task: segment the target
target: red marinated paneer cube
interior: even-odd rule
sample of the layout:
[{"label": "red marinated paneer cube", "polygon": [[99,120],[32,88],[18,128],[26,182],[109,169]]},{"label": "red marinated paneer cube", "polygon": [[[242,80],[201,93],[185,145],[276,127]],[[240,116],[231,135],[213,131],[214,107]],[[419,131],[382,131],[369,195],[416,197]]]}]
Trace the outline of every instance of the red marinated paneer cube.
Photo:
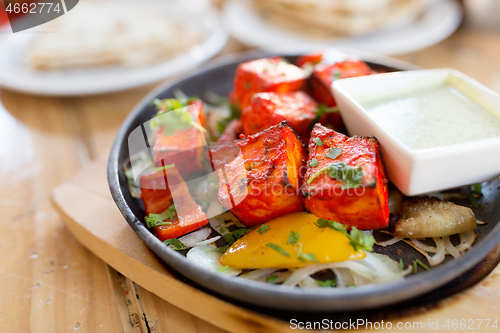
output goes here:
[{"label": "red marinated paneer cube", "polygon": [[[236,217],[245,225],[254,226],[283,215],[304,210],[299,191],[307,157],[306,149],[300,140],[285,121],[261,132],[236,141],[227,147],[228,153],[220,149],[212,154],[214,167],[218,169],[219,179],[219,200],[224,207],[231,210]],[[235,147],[242,151],[234,153]]]},{"label": "red marinated paneer cube", "polygon": [[172,224],[154,227],[154,234],[162,241],[172,238],[176,238],[195,230],[209,223],[206,215],[198,204],[191,197],[188,187],[176,168],[168,169],[152,172],[141,177],[140,183],[142,192],[142,198],[146,212],[146,214],[161,214],[174,204],[176,213],[173,219],[163,220]]},{"label": "red marinated paneer cube", "polygon": [[384,167],[379,152],[379,144],[375,138],[357,137],[349,137],[316,123],[311,134],[307,169],[302,188],[305,208],[320,218],[336,221],[363,230],[367,230],[384,228],[389,223],[388,190]]},{"label": "red marinated paneer cube", "polygon": [[[326,104],[327,107],[336,107],[336,102],[332,94],[331,85],[335,80],[340,79],[374,74],[372,70],[365,62],[361,61],[346,60],[332,64],[321,63],[315,66],[309,82],[311,95],[315,98],[318,103]],[[344,125],[339,112],[327,114],[327,118],[320,121],[330,123],[337,130],[344,130]]]},{"label": "red marinated paneer cube", "polygon": [[239,65],[236,71],[233,90],[230,94],[230,102],[241,110],[247,107],[255,93],[264,92],[292,92],[297,91],[305,87],[305,74],[303,70],[279,57],[274,57],[250,61]]},{"label": "red marinated paneer cube", "polygon": [[243,133],[249,135],[257,133],[281,122],[285,120],[302,139],[308,138],[314,122],[316,118],[318,105],[307,93],[300,91],[295,92],[279,93],[259,93],[255,94],[250,105],[242,111],[241,119],[243,126]]},{"label": "red marinated paneer cube", "polygon": [[[203,132],[198,126],[192,125],[182,129],[176,129],[176,125],[172,125],[172,129],[166,134],[162,124],[157,128],[153,149],[155,164],[159,167],[170,164],[174,164],[184,178],[189,179],[204,172],[206,169],[203,163],[203,155],[206,154],[206,140]],[[196,100],[189,103],[186,110],[191,116],[193,121],[197,124],[203,126],[205,121],[203,110],[203,106],[200,100]],[[160,107],[160,114],[162,110]]]}]

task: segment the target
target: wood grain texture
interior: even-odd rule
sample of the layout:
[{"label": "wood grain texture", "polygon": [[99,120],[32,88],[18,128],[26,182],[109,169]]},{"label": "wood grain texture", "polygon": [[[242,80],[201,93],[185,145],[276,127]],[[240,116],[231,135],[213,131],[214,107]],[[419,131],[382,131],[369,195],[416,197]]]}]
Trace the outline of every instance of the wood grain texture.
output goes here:
[{"label": "wood grain texture", "polygon": [[[106,182],[104,171],[106,162],[102,160],[96,162],[71,180],[56,189],[53,194],[53,199],[68,227],[80,242],[114,268],[140,285],[158,296],[190,313],[224,329],[234,332],[259,332],[264,331],[283,332],[290,331],[289,323],[242,308],[207,294],[179,280],[169,272],[135,234],[125,221],[115,206],[109,194],[105,194],[100,191],[94,191],[85,184]],[[421,328],[414,329],[415,333],[427,328],[428,323],[438,320],[444,325],[445,320],[485,318],[498,319],[500,311],[500,267],[497,267],[490,275],[479,284],[458,295],[445,299],[432,308],[397,318],[388,314],[388,320],[396,327],[398,322],[422,323]],[[185,323],[186,321],[179,318],[172,322],[151,312],[148,322],[154,325],[172,327],[177,321]],[[167,308],[163,311],[167,313],[181,311],[161,302],[156,296],[151,296],[158,305]],[[481,305],[485,302],[489,304],[487,308]],[[86,199],[82,201],[75,200],[77,197]],[[86,209],[91,204],[94,210]],[[146,299],[143,293],[141,301]]]},{"label": "wood grain texture", "polygon": [[[72,229],[66,227],[49,200],[49,194],[58,185],[68,180],[73,174],[101,156],[105,159],[121,122],[140,99],[156,85],[112,94],[72,98],[49,98],[19,94],[0,89],[0,265],[0,332],[152,332],[223,332],[217,326],[236,332],[282,331],[287,329],[286,323],[267,318],[231,305],[195,290],[193,298],[186,299],[182,291],[165,296],[173,302],[167,302],[118,273],[84,247],[77,239],[82,239],[91,243],[91,232],[66,218],[73,225]],[[442,43],[399,58],[426,68],[454,67],[500,93],[500,53],[496,50],[500,44],[499,30],[478,29],[483,24],[470,24],[466,23],[460,30]],[[74,193],[92,194],[96,209],[104,209],[110,222],[87,207],[71,212],[77,215],[82,211],[94,220],[93,229],[109,223],[118,228],[99,236],[108,237],[127,250],[116,255],[124,257],[122,265],[132,262],[140,263],[129,276],[142,283],[140,271],[145,267],[161,276],[168,273],[130,229],[110,200],[106,182],[88,182],[85,173],[81,173],[64,186],[79,184],[67,197],[78,203],[82,199]],[[423,321],[440,319],[484,318],[489,311],[499,318],[500,272],[498,267],[481,284],[445,301],[431,311],[423,311],[400,320]],[[222,54],[244,50],[242,45],[232,39]],[[111,243],[93,241],[104,250]],[[103,169],[97,173],[102,180],[106,173]],[[163,281],[158,287],[169,288]],[[114,266],[122,269],[119,260]],[[221,321],[220,312],[228,321]],[[214,315],[214,303],[219,307]],[[190,314],[195,313],[206,321]],[[185,298],[181,304],[176,300]]]},{"label": "wood grain texture", "polygon": [[121,332],[121,324],[113,297],[110,281],[107,277],[106,264],[87,250],[73,237],[51,205],[48,194],[56,185],[70,177],[82,164],[82,157],[78,155],[78,138],[74,132],[74,114],[67,112],[64,102],[58,99],[26,96],[2,91],[0,110],[0,224],[1,228],[0,239],[0,330],[4,332],[67,332],[75,328],[85,331]]}]

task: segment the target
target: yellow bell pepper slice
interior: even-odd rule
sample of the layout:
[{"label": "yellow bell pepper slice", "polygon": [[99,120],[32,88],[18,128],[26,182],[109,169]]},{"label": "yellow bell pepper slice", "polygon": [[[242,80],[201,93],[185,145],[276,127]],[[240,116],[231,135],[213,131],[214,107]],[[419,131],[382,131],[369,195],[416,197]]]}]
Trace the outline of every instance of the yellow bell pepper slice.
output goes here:
[{"label": "yellow bell pepper slice", "polygon": [[[268,231],[262,232],[265,228],[255,229],[236,241],[223,255],[220,259],[221,265],[244,269],[277,268],[284,268],[303,267],[311,264],[336,262],[350,260],[363,259],[367,255],[361,250],[355,251],[347,236],[340,232],[329,228],[319,228],[316,224],[318,217],[305,212],[300,212],[279,217],[267,223]],[[292,231],[295,233],[296,237],[290,236]]]}]

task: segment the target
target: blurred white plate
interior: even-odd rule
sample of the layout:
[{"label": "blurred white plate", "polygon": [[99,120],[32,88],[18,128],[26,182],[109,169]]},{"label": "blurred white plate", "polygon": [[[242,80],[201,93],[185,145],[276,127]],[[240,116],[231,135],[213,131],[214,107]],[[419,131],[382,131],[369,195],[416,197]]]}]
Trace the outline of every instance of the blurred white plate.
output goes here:
[{"label": "blurred white plate", "polygon": [[194,21],[207,36],[202,43],[192,47],[190,51],[171,59],[148,66],[138,67],[127,67],[119,66],[91,68],[82,68],[58,71],[36,71],[29,68],[25,60],[25,53],[30,43],[37,33],[51,33],[49,32],[36,32],[36,28],[13,34],[8,26],[0,31],[0,85],[16,91],[36,94],[66,96],[96,94],[128,89],[159,81],[192,68],[215,56],[226,44],[228,36],[222,28],[218,14],[213,8],[207,7],[200,13],[192,15],[199,15],[190,17],[190,21]]},{"label": "blurred white plate", "polygon": [[292,46],[307,47],[314,49],[321,49],[327,47],[342,47],[363,50],[371,52],[389,55],[394,55],[412,52],[436,44],[449,36],[457,29],[462,19],[462,12],[458,3],[454,0],[435,1],[414,23],[402,28],[359,37],[340,38],[323,41],[313,40],[286,30],[272,26],[263,21],[252,8],[248,0],[232,0],[224,6],[224,22],[232,35],[247,45],[258,47]]}]

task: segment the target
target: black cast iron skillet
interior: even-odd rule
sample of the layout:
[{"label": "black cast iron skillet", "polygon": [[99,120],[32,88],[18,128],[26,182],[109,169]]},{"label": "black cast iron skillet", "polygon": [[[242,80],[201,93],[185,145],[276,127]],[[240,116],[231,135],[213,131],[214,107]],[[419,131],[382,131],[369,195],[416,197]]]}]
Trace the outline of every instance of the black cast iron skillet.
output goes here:
[{"label": "black cast iron skillet", "polygon": [[[189,96],[203,96],[208,91],[226,97],[231,89],[235,70],[239,63],[267,56],[284,56],[292,63],[297,59],[297,55],[272,54],[267,51],[254,51],[246,53],[224,57],[204,67],[196,73],[172,83],[168,83],[156,89],[142,100],[126,119],[119,130],[110,155],[108,166],[108,180],[112,196],[122,214],[136,233],[155,254],[169,266],[190,280],[215,293],[246,304],[288,311],[327,312],[355,311],[390,305],[423,295],[455,279],[476,265],[491,252],[500,241],[500,227],[498,209],[500,205],[500,192],[497,188],[498,180],[483,185],[483,197],[479,202],[481,208],[474,209],[476,216],[487,224],[478,227],[479,236],[474,246],[458,259],[450,259],[429,271],[423,271],[399,281],[351,288],[318,288],[311,289],[289,288],[242,279],[206,270],[191,263],[184,256],[169,248],[154,236],[144,225],[144,212],[140,200],[132,198],[127,187],[127,181],[121,167],[129,157],[127,138],[131,131],[152,118],[156,111],[150,102],[155,98],[172,98],[174,89],[179,89]],[[409,70],[417,68],[410,64],[385,57],[368,54],[358,53],[372,68],[386,71]],[[405,264],[409,264],[415,259],[425,260],[422,256],[405,244],[401,242],[389,248],[376,248],[377,252],[387,254],[394,259],[403,258]],[[493,260],[486,271],[492,270],[497,261]],[[456,203],[470,206],[468,200]],[[469,188],[463,188],[458,190],[468,194]]]}]

